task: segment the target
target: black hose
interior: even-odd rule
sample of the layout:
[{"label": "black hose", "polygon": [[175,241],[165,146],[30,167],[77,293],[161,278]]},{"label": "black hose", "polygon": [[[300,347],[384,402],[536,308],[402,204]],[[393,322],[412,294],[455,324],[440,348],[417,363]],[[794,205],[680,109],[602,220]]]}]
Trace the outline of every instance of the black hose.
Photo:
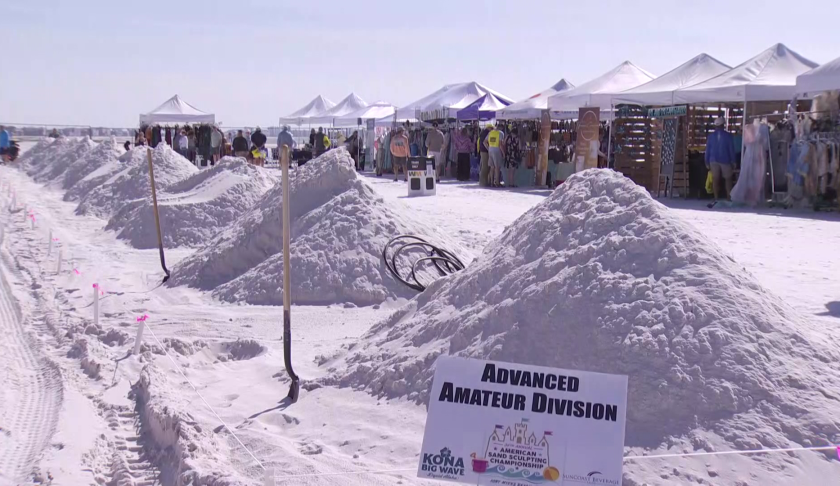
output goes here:
[{"label": "black hose", "polygon": [[[400,235],[390,240],[383,249],[382,254],[385,266],[396,279],[405,285],[419,292],[425,291],[426,287],[417,277],[417,271],[420,265],[431,261],[441,277],[450,275],[465,268],[465,266],[458,257],[451,252],[436,246],[417,236],[411,235]],[[398,258],[403,251],[412,248],[421,248],[426,255],[415,260],[412,264],[410,270],[404,277],[401,273],[398,264]],[[389,257],[389,250],[393,247],[393,254]]]}]

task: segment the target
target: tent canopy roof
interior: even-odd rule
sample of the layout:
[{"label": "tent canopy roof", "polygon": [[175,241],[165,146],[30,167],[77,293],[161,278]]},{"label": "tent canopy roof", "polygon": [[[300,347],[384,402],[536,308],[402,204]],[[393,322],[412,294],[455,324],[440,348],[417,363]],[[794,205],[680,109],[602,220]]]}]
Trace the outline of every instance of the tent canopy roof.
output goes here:
[{"label": "tent canopy roof", "polygon": [[360,109],[368,106],[368,103],[354,93],[351,93],[337,104],[326,112],[323,116],[330,117],[341,117]]},{"label": "tent canopy roof", "polygon": [[497,118],[506,119],[534,119],[539,118],[542,111],[548,109],[548,98],[560,92],[566,91],[575,88],[575,86],[563,78],[551,87],[526,99],[514,103],[502,109],[497,112]]},{"label": "tent canopy roof", "polygon": [[615,95],[613,99],[613,103],[626,103],[657,106],[674,105],[674,91],[681,88],[688,87],[703,82],[719,75],[731,69],[731,67],[704,53],[697,56],[667,73],[639,86]]},{"label": "tent canopy roof", "polygon": [[334,126],[339,127],[353,127],[358,126],[358,120],[376,119],[389,117],[393,117],[396,107],[389,103],[383,101],[379,101],[355,111],[334,119]]},{"label": "tent canopy roof", "polygon": [[321,95],[319,95],[306,105],[300,109],[285,117],[280,117],[280,124],[286,123],[299,124],[312,121],[312,119],[323,115],[329,110],[335,106],[335,103],[326,98]]},{"label": "tent canopy roof", "polygon": [[736,67],[702,83],[676,90],[674,94],[675,103],[699,103],[761,101],[776,101],[791,100],[794,94],[797,76],[815,68],[817,64],[803,57],[779,42]]},{"label": "tent canopy roof", "polygon": [[803,94],[813,96],[821,92],[833,90],[840,90],[840,58],[838,58],[800,75],[796,79],[796,94]]},{"label": "tent canopy roof", "polygon": [[512,103],[501,100],[491,93],[487,93],[466,107],[457,112],[457,120],[487,120],[495,117],[497,111],[511,104]]},{"label": "tent canopy roof", "polygon": [[199,123],[215,123],[215,115],[204,112],[184,101],[177,94],[172,97],[151,111],[140,115],[140,124]]},{"label": "tent canopy roof", "polygon": [[610,109],[612,98],[615,94],[628,90],[655,79],[655,76],[637,66],[629,61],[625,61],[611,70],[598,77],[571,90],[565,91],[550,97],[548,103],[550,109],[558,111],[565,111],[576,110],[582,107],[599,107],[603,109]]}]

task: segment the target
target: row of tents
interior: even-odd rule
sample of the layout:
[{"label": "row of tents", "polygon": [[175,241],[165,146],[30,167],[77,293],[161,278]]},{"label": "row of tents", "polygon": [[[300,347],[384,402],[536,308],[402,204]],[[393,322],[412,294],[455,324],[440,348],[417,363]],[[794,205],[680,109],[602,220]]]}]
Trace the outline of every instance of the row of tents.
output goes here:
[{"label": "row of tents", "polygon": [[[544,110],[549,110],[553,119],[577,118],[579,107],[599,107],[607,117],[616,104],[634,104],[646,106],[763,101],[783,101],[795,98],[806,99],[824,91],[840,89],[840,58],[821,66],[781,44],[777,44],[733,68],[706,54],[701,54],[658,78],[628,60],[596,78],[579,86],[562,79],[549,88],[521,101],[517,102],[477,82],[469,82],[446,85],[430,94],[403,107],[397,107],[385,102],[368,104],[353,92],[337,104],[320,95],[300,109],[278,121],[283,125],[324,125],[336,127],[354,127],[373,119],[376,126],[389,126],[395,122],[399,123],[446,119],[472,120],[505,119],[537,119]],[[176,95],[154,110],[140,116],[140,124],[215,123],[215,115],[204,112],[183,101]]]}]

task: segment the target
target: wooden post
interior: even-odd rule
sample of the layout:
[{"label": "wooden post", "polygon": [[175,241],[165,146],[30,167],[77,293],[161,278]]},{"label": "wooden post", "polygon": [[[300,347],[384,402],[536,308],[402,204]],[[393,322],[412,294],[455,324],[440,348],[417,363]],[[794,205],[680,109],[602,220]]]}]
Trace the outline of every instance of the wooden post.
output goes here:
[{"label": "wooden post", "polygon": [[287,373],[292,381],[288,396],[293,404],[297,401],[299,394],[299,378],[293,370],[291,358],[291,328],[290,311],[291,297],[290,266],[290,203],[289,164],[290,166],[289,148],[286,144],[281,147],[282,193],[283,245],[283,304],[284,310],[283,314],[284,330],[284,362]]}]

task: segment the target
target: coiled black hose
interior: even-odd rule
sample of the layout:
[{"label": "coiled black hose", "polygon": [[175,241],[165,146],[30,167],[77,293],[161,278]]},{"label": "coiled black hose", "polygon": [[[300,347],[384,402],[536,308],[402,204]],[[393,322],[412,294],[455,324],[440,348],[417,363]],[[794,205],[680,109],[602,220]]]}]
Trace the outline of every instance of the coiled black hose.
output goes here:
[{"label": "coiled black hose", "polygon": [[[464,269],[465,265],[452,252],[438,247],[417,236],[411,235],[400,235],[390,240],[385,246],[382,253],[385,266],[396,279],[410,288],[422,292],[427,288],[417,279],[417,272],[421,265],[431,262],[437,270],[440,276],[446,276]],[[406,250],[412,248],[421,248],[427,255],[416,260],[412,263],[410,271],[402,275],[398,266],[398,257]],[[392,254],[388,256],[391,249]]]}]

